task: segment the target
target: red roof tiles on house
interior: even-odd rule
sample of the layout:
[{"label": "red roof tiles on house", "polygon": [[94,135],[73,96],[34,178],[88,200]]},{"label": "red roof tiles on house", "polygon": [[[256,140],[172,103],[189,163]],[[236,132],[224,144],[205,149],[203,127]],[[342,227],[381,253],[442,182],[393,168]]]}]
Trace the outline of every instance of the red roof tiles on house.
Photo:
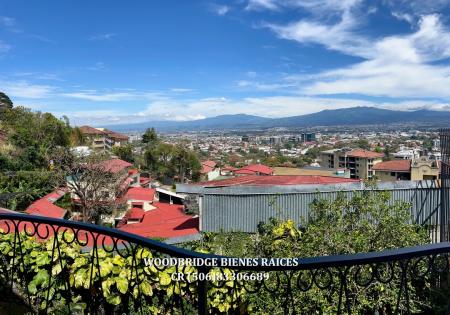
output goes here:
[{"label": "red roof tiles on house", "polygon": [[359,182],[360,180],[328,176],[312,175],[282,175],[264,176],[250,175],[248,176],[242,176],[221,180],[212,181],[196,183],[193,185],[200,185],[206,187],[219,187],[230,186],[249,185],[260,186],[283,185],[291,185],[314,184],[331,184],[355,182]]},{"label": "red roof tiles on house", "polygon": [[183,206],[156,202],[154,205],[156,209],[145,212],[143,220],[139,223],[129,224],[124,225],[118,229],[144,237],[152,237],[169,238],[190,235],[199,233],[198,225],[199,223],[198,218],[193,218],[192,216],[186,215],[183,211]]},{"label": "red roof tiles on house", "polygon": [[113,159],[109,160],[106,160],[99,163],[100,167],[101,166],[107,171],[114,173],[118,173],[132,166],[132,164],[123,160],[119,159]]},{"label": "red roof tiles on house", "polygon": [[156,190],[151,188],[133,187],[131,189],[130,187],[124,197],[127,200],[132,200],[149,201],[153,201],[154,199],[155,194]]},{"label": "red roof tiles on house", "polygon": [[60,218],[60,219],[64,218],[65,214],[66,214],[66,210],[53,204],[53,203],[44,198],[36,201],[31,204],[25,211],[27,213],[31,215],[36,215],[48,217],[53,218]]},{"label": "red roof tiles on house", "polygon": [[253,165],[248,165],[243,167],[234,173],[239,174],[252,174],[250,173],[251,171],[254,175],[255,174],[272,175],[274,171],[273,170],[273,169],[265,165],[261,164],[251,164]]},{"label": "red roof tiles on house", "polygon": [[80,130],[83,134],[92,135],[107,135],[107,132],[101,130],[88,126],[82,126],[78,128],[80,129]]},{"label": "red roof tiles on house", "polygon": [[128,219],[135,220],[141,220],[144,216],[145,213],[143,209],[141,208],[133,208],[129,211],[128,218]]},{"label": "red roof tiles on house", "polygon": [[373,170],[378,171],[390,171],[405,172],[409,172],[411,168],[411,160],[393,160],[391,161],[387,161],[378,163],[373,166]]},{"label": "red roof tiles on house", "polygon": [[360,149],[355,149],[357,150],[353,150],[347,153],[347,156],[351,157],[366,158],[380,158],[384,157],[384,154],[366,150]]},{"label": "red roof tiles on house", "polygon": [[202,168],[201,173],[204,174],[208,173],[214,170],[217,164],[216,162],[209,160],[208,160],[201,163],[202,164]]},{"label": "red roof tiles on house", "polygon": [[255,175],[255,171],[244,169],[237,169],[239,170],[235,170],[234,173],[236,175]]}]

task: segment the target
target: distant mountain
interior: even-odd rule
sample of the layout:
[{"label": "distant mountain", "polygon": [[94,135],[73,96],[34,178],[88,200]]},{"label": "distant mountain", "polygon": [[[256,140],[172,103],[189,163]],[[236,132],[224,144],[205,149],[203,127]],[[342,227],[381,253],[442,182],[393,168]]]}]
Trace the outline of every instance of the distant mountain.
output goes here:
[{"label": "distant mountain", "polygon": [[294,127],[319,126],[358,125],[392,124],[397,123],[437,123],[446,125],[450,125],[450,111],[432,111],[428,110],[406,111],[398,111],[382,109],[371,107],[354,107],[332,110],[325,110],[312,114],[297,116],[275,119],[274,126]]},{"label": "distant mountain", "polygon": [[198,130],[221,129],[247,129],[258,128],[270,123],[273,119],[243,114],[237,114],[235,115],[222,115],[198,120],[188,121],[152,121],[141,123],[122,125],[112,125],[107,127],[117,131],[142,130],[152,127],[159,131],[174,131],[191,130],[193,131]]},{"label": "distant mountain", "polygon": [[410,123],[440,126],[450,126],[450,111],[433,111],[429,110],[403,111],[398,111],[382,109],[371,107],[355,107],[333,110],[324,110],[316,113],[304,115],[281,118],[267,118],[256,116],[242,114],[232,115],[224,115],[192,121],[153,121],[142,123],[123,125],[108,126],[108,128],[120,131],[142,131],[149,127],[153,127],[159,131],[188,131],[211,130],[246,130],[259,128],[261,129],[278,127],[295,128],[321,126],[368,125]]}]

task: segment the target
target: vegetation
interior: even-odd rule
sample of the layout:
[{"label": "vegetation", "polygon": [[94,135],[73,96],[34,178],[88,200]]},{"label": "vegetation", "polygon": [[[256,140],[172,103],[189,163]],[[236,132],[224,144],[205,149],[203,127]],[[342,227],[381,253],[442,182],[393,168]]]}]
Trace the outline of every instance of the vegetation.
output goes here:
[{"label": "vegetation", "polygon": [[155,131],[153,128],[147,130],[143,137],[143,142],[146,146],[144,154],[144,159],[147,169],[155,176],[163,181],[168,178],[175,179],[180,182],[184,182],[188,180],[198,181],[200,177],[201,164],[195,152],[187,148],[181,144],[175,145],[161,142],[157,136]]},{"label": "vegetation", "polygon": [[117,146],[113,147],[112,150],[113,154],[117,156],[119,158],[128,162],[133,163],[135,159],[133,152],[133,148],[131,144],[126,144],[128,145]]},{"label": "vegetation", "polygon": [[[205,241],[198,244],[202,249],[225,255],[263,257],[310,257],[339,254],[348,254],[383,250],[428,243],[427,233],[419,227],[409,223],[409,204],[398,202],[390,204],[390,195],[384,192],[365,191],[349,199],[342,194],[335,201],[323,200],[316,200],[312,205],[311,215],[308,224],[301,228],[289,218],[272,219],[267,223],[259,225],[258,235],[250,236],[243,234],[210,234]],[[349,277],[347,285],[350,295],[358,295],[358,303],[351,305],[352,313],[361,314],[370,313],[376,310],[381,314],[389,314],[396,306],[399,281],[394,280],[386,284],[376,283],[366,288],[357,285],[355,278]],[[304,293],[294,289],[291,301],[299,313],[312,314],[324,314],[337,313],[339,296],[335,290],[331,295],[329,290],[323,290],[314,285],[310,290]],[[246,296],[248,305],[256,313],[281,313],[288,293],[281,289],[274,294],[263,290],[260,293]],[[408,282],[410,296],[414,311],[423,311],[428,309],[426,304],[428,298],[421,296],[429,293],[429,282]],[[276,287],[276,276],[273,272],[267,286]],[[369,271],[362,270],[362,276]],[[339,283],[339,279],[335,278],[335,283]],[[403,310],[405,305],[399,304]]]},{"label": "vegetation", "polygon": [[58,119],[48,113],[34,112],[23,107],[7,107],[0,118],[0,126],[6,137],[6,142],[0,148],[0,205],[15,210],[24,210],[31,201],[46,194],[59,184],[52,168],[54,163],[53,159],[54,153],[62,148],[67,148],[70,143],[70,136],[72,129],[66,119]]}]

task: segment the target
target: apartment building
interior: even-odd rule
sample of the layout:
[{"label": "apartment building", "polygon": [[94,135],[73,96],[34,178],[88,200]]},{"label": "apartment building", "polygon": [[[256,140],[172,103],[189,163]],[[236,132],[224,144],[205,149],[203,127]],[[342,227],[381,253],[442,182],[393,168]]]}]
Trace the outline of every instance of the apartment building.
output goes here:
[{"label": "apartment building", "polygon": [[105,150],[110,150],[114,146],[119,146],[124,145],[128,143],[129,137],[112,131],[105,128],[96,128],[88,126],[83,126],[79,128],[86,140],[86,144],[90,146],[90,147],[94,149]]},{"label": "apartment building", "polygon": [[381,162],[385,154],[359,149],[352,150],[347,148],[342,149],[334,149],[321,152],[320,157],[321,161],[320,166],[324,168],[332,169],[336,170],[341,169],[347,169],[350,173],[350,178],[357,179],[372,179],[374,176],[373,166]]}]

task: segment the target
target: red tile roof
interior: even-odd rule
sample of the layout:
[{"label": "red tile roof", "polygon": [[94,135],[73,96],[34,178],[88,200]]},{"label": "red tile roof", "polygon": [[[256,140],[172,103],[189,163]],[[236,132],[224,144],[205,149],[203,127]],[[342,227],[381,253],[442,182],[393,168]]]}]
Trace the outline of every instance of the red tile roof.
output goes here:
[{"label": "red tile roof", "polygon": [[49,217],[54,218],[64,218],[65,214],[66,214],[67,210],[57,206],[53,204],[67,193],[67,188],[59,188],[54,191],[35,201],[24,211],[27,213],[33,215],[37,215]]},{"label": "red tile roof", "polygon": [[226,166],[222,167],[222,170],[225,171],[234,171],[238,170],[237,168],[230,166]]},{"label": "red tile roof", "polygon": [[123,160],[119,159],[112,159],[110,160],[106,160],[99,163],[105,170],[114,173],[118,173],[132,166],[132,164]]},{"label": "red tile roof", "polygon": [[151,188],[134,187],[130,187],[124,197],[127,200],[132,200],[149,201],[153,201],[154,199],[155,194],[156,190]]},{"label": "red tile roof", "polygon": [[236,175],[255,175],[256,173],[255,171],[244,169],[237,169],[239,170],[235,170],[234,173]]},{"label": "red tile roof", "polygon": [[138,173],[139,171],[136,169],[130,169],[128,172],[129,175],[134,175]]},{"label": "red tile roof", "polygon": [[152,237],[169,238],[190,235],[199,233],[198,225],[199,223],[198,218],[194,218],[191,216],[184,214],[183,210],[183,206],[163,203],[157,203],[153,204],[158,208],[145,212],[142,222],[138,223],[124,225],[118,229],[123,231],[139,235],[145,237]]},{"label": "red tile roof", "polygon": [[328,176],[312,175],[282,175],[264,176],[250,175],[248,176],[242,176],[221,180],[203,182],[192,184],[195,185],[200,185],[206,187],[220,187],[227,186],[250,185],[260,186],[283,185],[291,185],[314,184],[332,184],[354,182],[358,182],[360,180]]},{"label": "red tile roof", "polygon": [[244,170],[253,172],[254,173],[260,173],[266,175],[272,175],[274,171],[273,169],[265,165],[261,164],[254,164],[246,166],[245,166],[240,169],[240,171]]},{"label": "red tile roof", "polygon": [[107,132],[101,130],[88,126],[82,126],[78,128],[80,129],[80,131],[85,134],[90,135],[107,135]]},{"label": "red tile roof", "polygon": [[201,173],[204,174],[208,173],[214,170],[217,164],[216,162],[209,160],[208,160],[201,163],[202,164],[202,168]]},{"label": "red tile roof", "polygon": [[347,156],[353,157],[364,158],[380,158],[384,157],[384,154],[366,150],[360,149],[355,149],[357,150],[353,150],[347,153]]},{"label": "red tile roof", "polygon": [[128,141],[129,139],[129,137],[125,135],[119,133],[106,129],[104,129],[104,133],[105,131],[109,136],[111,138],[114,140],[119,141],[124,140]]},{"label": "red tile roof", "polygon": [[373,166],[373,170],[378,171],[392,171],[405,172],[409,172],[411,168],[411,160],[393,160],[391,161],[387,161],[378,163]]},{"label": "red tile roof", "polygon": [[51,202],[43,198],[32,203],[25,211],[27,213],[31,215],[36,215],[54,218],[60,218],[60,219],[64,218],[65,214],[66,214],[66,210],[55,205]]},{"label": "red tile roof", "polygon": [[127,219],[137,220],[141,220],[144,216],[145,211],[141,208],[132,208],[129,212],[127,217],[129,218]]}]

